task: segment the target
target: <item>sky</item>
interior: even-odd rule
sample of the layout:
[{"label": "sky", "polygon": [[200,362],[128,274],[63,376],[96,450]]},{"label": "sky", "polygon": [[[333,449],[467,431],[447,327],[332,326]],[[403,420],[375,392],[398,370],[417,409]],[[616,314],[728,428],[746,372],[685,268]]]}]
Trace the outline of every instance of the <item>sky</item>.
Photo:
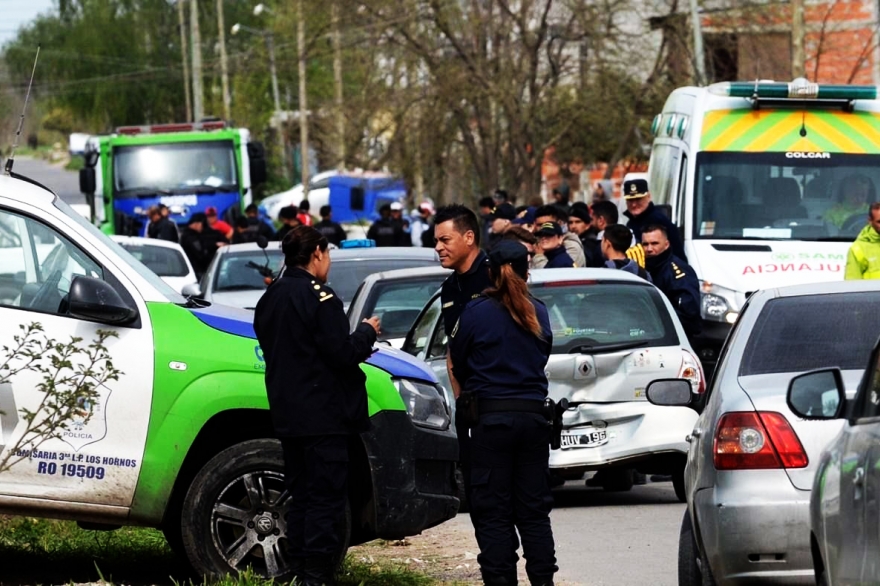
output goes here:
[{"label": "sky", "polygon": [[39,13],[50,11],[53,7],[53,0],[0,0],[0,46],[13,39],[19,27],[33,20]]}]

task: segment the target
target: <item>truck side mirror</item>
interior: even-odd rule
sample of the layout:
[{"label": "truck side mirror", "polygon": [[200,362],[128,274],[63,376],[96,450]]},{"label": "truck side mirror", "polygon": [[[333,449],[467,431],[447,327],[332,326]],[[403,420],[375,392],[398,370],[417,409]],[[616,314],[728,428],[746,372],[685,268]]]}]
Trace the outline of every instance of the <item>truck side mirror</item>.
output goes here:
[{"label": "truck side mirror", "polygon": [[265,150],[264,145],[259,142],[248,142],[247,149],[249,160],[251,186],[264,183],[267,179],[267,170]]},{"label": "truck side mirror", "polygon": [[79,188],[81,193],[86,194],[93,194],[96,190],[96,176],[94,167],[85,167],[79,170]]},{"label": "truck side mirror", "polygon": [[364,211],[365,207],[365,192],[363,187],[355,186],[350,188],[350,204],[349,206],[352,211]]}]

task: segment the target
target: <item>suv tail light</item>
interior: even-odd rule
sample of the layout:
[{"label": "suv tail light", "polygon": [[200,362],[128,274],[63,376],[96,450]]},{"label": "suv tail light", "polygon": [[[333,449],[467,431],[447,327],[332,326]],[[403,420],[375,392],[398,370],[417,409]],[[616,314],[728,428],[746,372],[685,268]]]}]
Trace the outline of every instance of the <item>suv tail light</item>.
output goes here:
[{"label": "suv tail light", "polygon": [[678,376],[678,378],[682,378],[690,381],[692,388],[692,392],[699,394],[704,393],[706,389],[706,385],[705,378],[701,364],[693,354],[689,350],[682,349],[682,362]]},{"label": "suv tail light", "polygon": [[783,415],[775,412],[733,412],[723,416],[718,424],[714,442],[714,465],[717,470],[795,468],[803,468],[808,465],[809,459],[799,439]]}]

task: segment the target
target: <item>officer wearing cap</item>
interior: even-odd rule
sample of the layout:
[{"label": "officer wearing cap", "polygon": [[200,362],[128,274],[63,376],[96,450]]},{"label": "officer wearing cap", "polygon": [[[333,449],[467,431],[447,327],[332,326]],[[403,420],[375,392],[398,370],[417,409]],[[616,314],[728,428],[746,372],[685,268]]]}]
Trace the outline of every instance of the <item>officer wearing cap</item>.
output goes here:
[{"label": "officer wearing cap", "polygon": [[572,268],[577,266],[575,262],[566,250],[563,241],[563,232],[561,226],[555,222],[546,222],[541,224],[535,234],[538,240],[538,246],[542,253],[547,259],[547,263],[541,268]]},{"label": "officer wearing cap", "polygon": [[367,405],[366,378],[359,365],[370,356],[379,330],[379,320],[375,317],[365,320],[351,332],[341,299],[325,284],[331,265],[328,240],[312,227],[295,226],[281,243],[287,269],[268,289],[258,302],[254,315],[254,327],[266,364],[265,381],[274,433],[281,440],[285,470],[285,483],[290,495],[290,507],[286,515],[287,540],[295,582],[306,586],[333,585],[336,566],[343,553],[349,452],[349,443],[370,426]]},{"label": "officer wearing cap", "polygon": [[644,229],[650,225],[658,225],[664,227],[668,235],[670,244],[674,254],[683,260],[687,261],[682,240],[679,230],[663,212],[653,204],[647,181],[643,179],[633,179],[623,183],[623,194],[627,208],[624,214],[628,219],[626,226],[632,231],[636,242],[641,242]]},{"label": "officer wearing cap", "polygon": [[384,204],[379,208],[380,218],[373,223],[367,234],[367,238],[375,241],[377,247],[384,247],[407,246],[412,245],[409,236],[404,232],[402,222],[396,222],[392,217],[392,205],[388,204]]},{"label": "officer wearing cap", "polygon": [[530,295],[527,284],[529,259],[527,249],[516,241],[502,240],[488,253],[493,287],[465,308],[451,334],[450,345],[454,379],[464,395],[472,398],[474,408],[469,412],[471,472],[470,491],[472,518],[480,551],[478,559],[484,584],[492,586],[517,585],[517,531],[522,542],[528,577],[532,586],[551,586],[557,570],[555,548],[549,514],[553,503],[547,475],[552,424],[545,413],[544,402],[548,394],[548,384],[545,368],[552,346],[552,332],[547,310],[543,303]]},{"label": "officer wearing cap", "polygon": [[484,247],[486,250],[490,250],[501,240],[504,233],[512,224],[512,222],[516,219],[517,215],[515,207],[509,203],[501,203],[494,208],[489,216],[489,232],[488,239]]}]

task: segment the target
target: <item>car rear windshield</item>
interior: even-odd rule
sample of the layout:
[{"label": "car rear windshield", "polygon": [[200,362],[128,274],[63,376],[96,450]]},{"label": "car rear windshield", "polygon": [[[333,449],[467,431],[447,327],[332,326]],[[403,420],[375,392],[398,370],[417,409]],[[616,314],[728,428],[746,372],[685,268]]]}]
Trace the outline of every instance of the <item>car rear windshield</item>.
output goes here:
[{"label": "car rear windshield", "polygon": [[332,261],[327,284],[341,300],[347,303],[354,299],[354,295],[363,280],[371,274],[389,270],[433,266],[438,264],[435,260],[431,259],[420,260],[416,259],[400,259],[386,258],[371,260],[358,259],[336,260]]},{"label": "car rear windshield", "polygon": [[646,284],[604,282],[600,283],[577,283],[562,283],[533,284],[530,288],[533,295],[545,303],[549,314],[553,335],[553,354],[582,351],[587,352],[626,346],[631,344],[635,347],[679,346],[678,336],[666,306],[656,289]]},{"label": "car rear windshield", "polygon": [[183,254],[179,251],[173,248],[145,245],[133,245],[121,242],[121,246],[127,250],[130,254],[140,261],[160,277],[184,277],[188,275],[189,271]]},{"label": "car rear windshield", "polygon": [[880,302],[880,292],[861,292],[779,298],[768,302],[758,317],[757,323],[749,338],[740,367],[739,376],[809,371],[822,368],[863,369],[880,332],[880,313],[876,310]]}]

